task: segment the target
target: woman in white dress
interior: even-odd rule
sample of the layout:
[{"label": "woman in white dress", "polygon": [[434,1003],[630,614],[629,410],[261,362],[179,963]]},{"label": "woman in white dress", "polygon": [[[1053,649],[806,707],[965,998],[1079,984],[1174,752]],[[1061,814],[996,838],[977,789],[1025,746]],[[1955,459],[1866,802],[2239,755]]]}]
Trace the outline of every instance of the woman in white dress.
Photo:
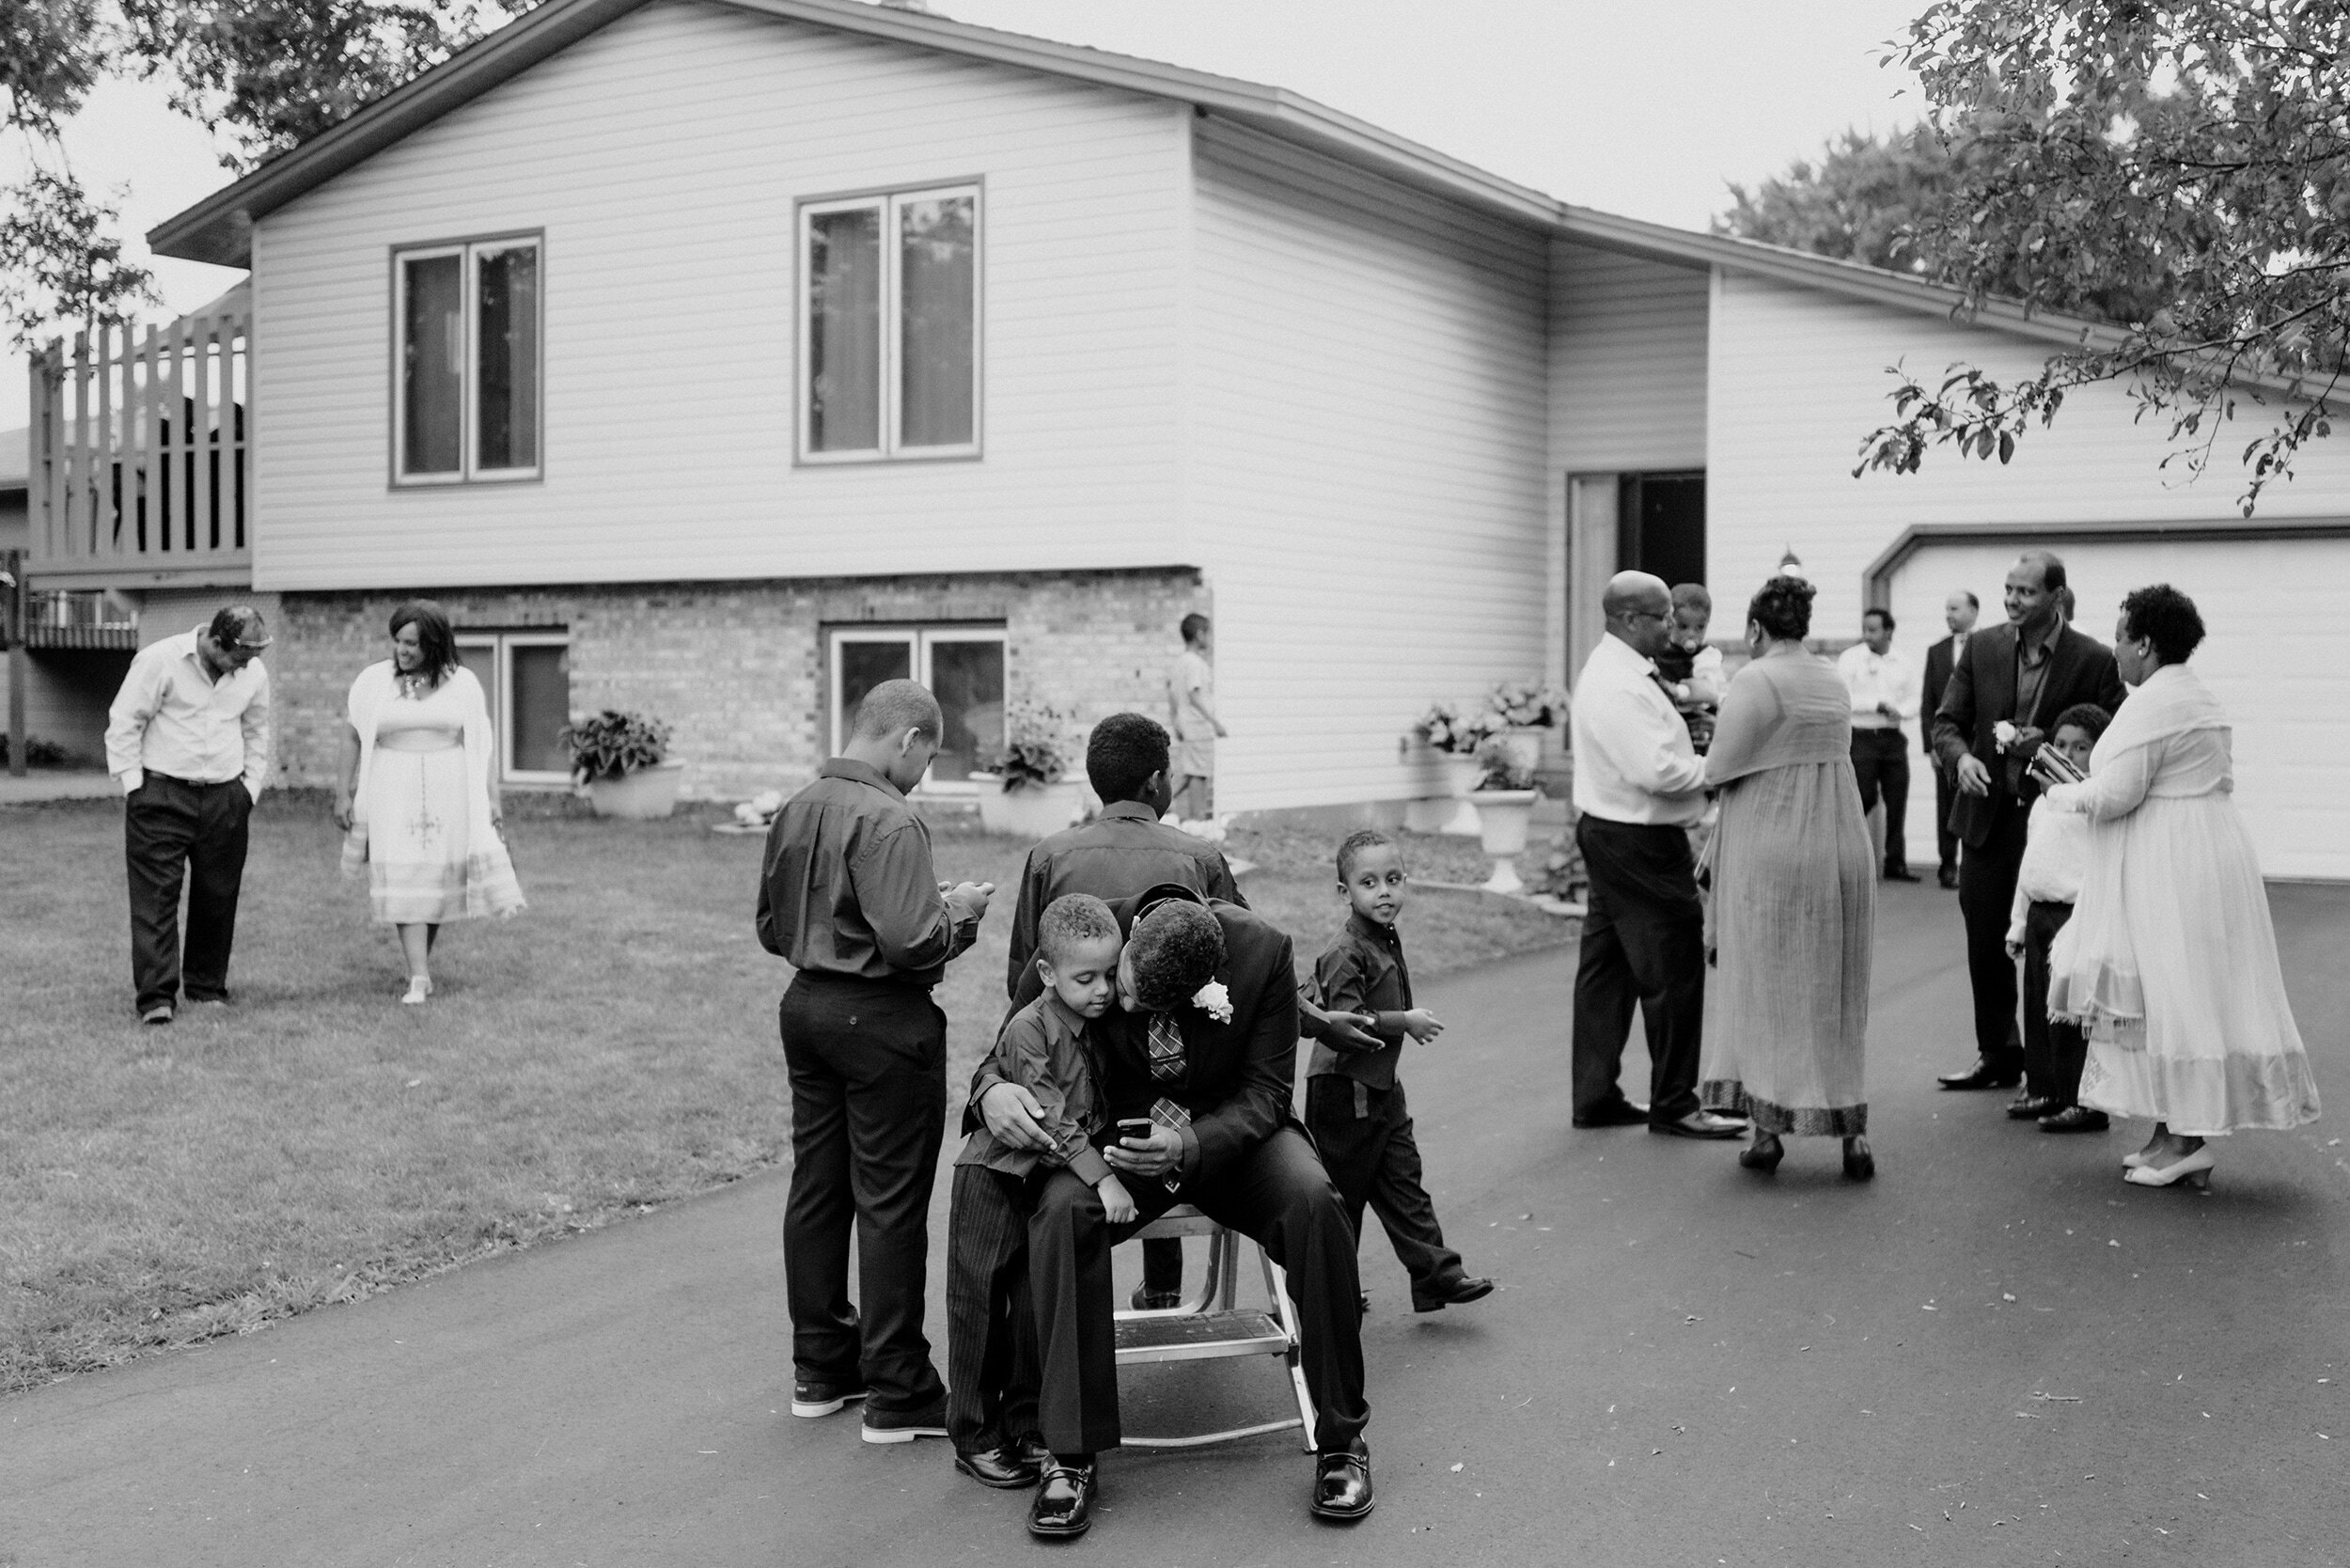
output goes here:
[{"label": "woman in white dress", "polygon": [[2232,733],[2225,713],[2186,663],[2205,633],[2193,601],[2165,583],[2125,596],[2114,648],[2122,679],[2134,689],[2093,750],[2092,776],[2047,790],[2049,809],[2085,812],[2091,820],[2089,865],[2074,917],[2051,946],[2049,1013],[2081,1026],[2091,1039],[2079,1102],[2116,1114],[2154,1119],[2150,1143],[2125,1160],[2125,1179],[2142,1185],[2205,1184],[2216,1161],[2205,1140],[2240,1129],[2287,1129],[2316,1119],[2321,1108],[2311,1068],[2284,991],[2273,927],[2252,840],[2232,799]]},{"label": "woman in white dress", "polygon": [[349,875],[367,868],[373,917],[397,929],[410,979],[403,1003],[420,1005],[432,992],[429,957],[441,923],[492,914],[509,917],[525,906],[504,839],[488,709],[479,682],[458,662],[451,624],[436,604],[412,600],[391,615],[392,658],[363,669],[350,690],[335,820],[346,832],[342,865]]}]

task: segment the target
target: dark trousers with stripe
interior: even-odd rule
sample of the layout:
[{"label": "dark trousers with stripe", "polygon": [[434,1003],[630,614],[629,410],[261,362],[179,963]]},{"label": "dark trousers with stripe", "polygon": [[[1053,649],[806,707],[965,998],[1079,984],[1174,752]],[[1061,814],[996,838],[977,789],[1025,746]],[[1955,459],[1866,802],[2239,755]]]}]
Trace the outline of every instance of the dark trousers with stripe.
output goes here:
[{"label": "dark trousers with stripe", "polygon": [[2059,1108],[2076,1104],[2086,1056],[2086,1035],[2076,1024],[2051,1020],[2048,1015],[2049,952],[2054,937],[2069,920],[2075,907],[2071,903],[2033,901],[2027,908],[2023,980],[2023,1040],[2027,1085],[2032,1096],[2051,1099]]},{"label": "dark trousers with stripe", "polygon": [[[807,1381],[866,1381],[873,1408],[911,1412],[935,1404],[945,1394],[924,1332],[929,1205],[945,1123],[946,1019],[926,989],[899,983],[831,978],[802,972],[788,989],[778,1012],[792,1102],[794,1162],[784,1229],[786,1278],[797,1375]],[[859,1265],[857,1306],[848,1299],[848,1263],[853,1224]]]},{"label": "dark trousers with stripe", "polygon": [[[200,784],[149,772],[140,789],[125,800],[125,846],[136,1005],[141,1011],[176,1001],[183,985],[190,1000],[225,999],[253,801],[241,780]],[[188,887],[188,916],[183,955],[180,914],[183,878]]]},{"label": "dark trousers with stripe", "polygon": [[958,1165],[952,1174],[947,1291],[949,1387],[947,1425],[956,1450],[976,1453],[1038,1432],[1036,1328],[1027,1280],[1026,1240],[1029,1218],[1042,1173],[1026,1178],[975,1165]]},{"label": "dark trousers with stripe", "polygon": [[1154,1181],[1127,1184],[1142,1217],[1132,1225],[1110,1226],[1095,1189],[1065,1169],[1055,1169],[1042,1184],[1028,1231],[1028,1278],[1035,1308],[1040,1372],[1039,1431],[1056,1453],[1095,1453],[1118,1446],[1121,1438],[1116,1374],[1111,1247],[1179,1201],[1189,1202],[1215,1220],[1260,1242],[1284,1270],[1299,1319],[1302,1369],[1317,1416],[1317,1445],[1324,1453],[1346,1450],[1367,1423],[1355,1234],[1324,1166],[1303,1130],[1290,1123],[1212,1176],[1187,1181],[1177,1195]]},{"label": "dark trousers with stripe", "polygon": [[1309,1077],[1307,1084],[1307,1125],[1358,1239],[1366,1205],[1376,1214],[1410,1278],[1415,1305],[1442,1298],[1443,1290],[1465,1274],[1461,1254],[1447,1247],[1423,1179],[1423,1169],[1402,1084],[1377,1090],[1337,1073]]},{"label": "dark trousers with stripe", "polygon": [[1578,1120],[1602,1115],[1621,1094],[1617,1082],[1636,1005],[1642,1015],[1652,1064],[1650,1122],[1674,1121],[1699,1109],[1697,1092],[1704,999],[1703,920],[1687,834],[1681,826],[1628,823],[1586,815],[1576,824],[1590,886],[1576,979],[1572,1042],[1573,1111]]}]

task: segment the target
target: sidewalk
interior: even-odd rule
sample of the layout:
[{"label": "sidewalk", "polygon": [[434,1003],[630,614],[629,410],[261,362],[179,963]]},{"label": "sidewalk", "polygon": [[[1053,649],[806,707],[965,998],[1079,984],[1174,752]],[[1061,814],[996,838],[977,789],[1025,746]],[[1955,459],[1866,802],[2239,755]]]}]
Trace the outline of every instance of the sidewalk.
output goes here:
[{"label": "sidewalk", "polygon": [[119,795],[119,788],[109,774],[102,771],[70,771],[35,768],[20,778],[0,768],[0,807],[66,800],[97,799]]}]

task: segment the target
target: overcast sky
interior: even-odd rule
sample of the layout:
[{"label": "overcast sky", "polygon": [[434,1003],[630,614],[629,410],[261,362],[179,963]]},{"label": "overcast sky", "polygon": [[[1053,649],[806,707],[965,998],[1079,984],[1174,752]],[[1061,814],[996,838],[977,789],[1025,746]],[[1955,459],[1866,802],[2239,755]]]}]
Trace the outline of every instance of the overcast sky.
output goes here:
[{"label": "overcast sky", "polygon": [[[1569,202],[1698,229],[1727,205],[1727,182],[1754,183],[1848,126],[1876,132],[1918,118],[1914,82],[1880,60],[1919,0],[1450,0],[1442,5],[1388,0],[937,0],[933,8],[957,19],[1284,86]],[[87,184],[118,188],[131,256],[148,260],[140,232],[227,182],[210,138],[168,110],[162,88],[151,84],[102,86],[70,129],[69,150]],[[169,312],[196,307],[243,275],[196,263],[154,262]],[[12,354],[0,373],[0,429],[24,424],[27,400],[23,358]]]}]

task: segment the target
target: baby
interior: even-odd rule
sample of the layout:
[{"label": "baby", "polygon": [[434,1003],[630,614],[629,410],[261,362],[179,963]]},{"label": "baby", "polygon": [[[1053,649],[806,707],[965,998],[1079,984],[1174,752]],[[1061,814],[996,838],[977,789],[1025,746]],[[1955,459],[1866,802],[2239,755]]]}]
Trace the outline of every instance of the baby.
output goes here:
[{"label": "baby", "polygon": [[1713,719],[1726,688],[1722,653],[1706,643],[1712,607],[1709,592],[1702,584],[1684,583],[1670,589],[1672,611],[1668,649],[1653,659],[1661,681],[1689,728],[1695,750],[1704,753],[1710,741]]}]

